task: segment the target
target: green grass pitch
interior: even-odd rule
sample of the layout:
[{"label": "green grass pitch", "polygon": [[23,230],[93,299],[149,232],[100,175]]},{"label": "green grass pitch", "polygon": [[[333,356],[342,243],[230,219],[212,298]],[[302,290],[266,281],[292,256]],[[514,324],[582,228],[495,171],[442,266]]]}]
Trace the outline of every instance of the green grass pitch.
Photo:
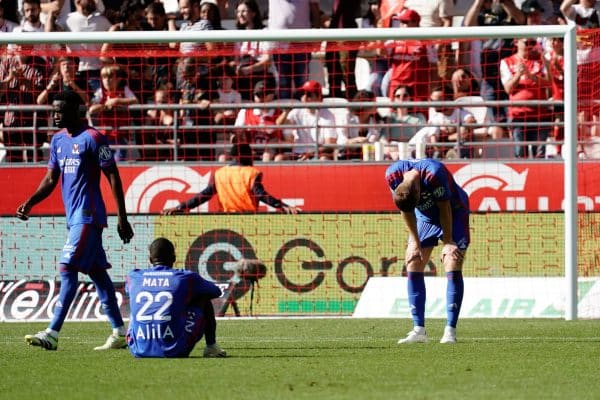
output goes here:
[{"label": "green grass pitch", "polygon": [[428,321],[429,344],[399,346],[395,342],[410,329],[410,320],[346,319],[264,319],[222,320],[218,322],[219,343],[231,354],[227,359],[205,359],[201,358],[203,345],[198,345],[189,359],[134,359],[127,350],[96,352],[90,349],[104,341],[109,331],[106,323],[66,323],[61,334],[58,351],[50,352],[24,345],[23,335],[43,329],[46,324],[0,323],[0,399],[162,399],[518,399],[599,399],[600,321],[525,320],[503,319],[466,319],[459,322],[458,345],[439,345],[444,322],[440,319]]}]

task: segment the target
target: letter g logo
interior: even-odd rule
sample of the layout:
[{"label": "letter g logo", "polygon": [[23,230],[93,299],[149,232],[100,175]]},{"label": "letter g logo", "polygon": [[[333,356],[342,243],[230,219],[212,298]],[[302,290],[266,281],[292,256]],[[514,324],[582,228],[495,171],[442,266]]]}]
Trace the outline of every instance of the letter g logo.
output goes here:
[{"label": "letter g logo", "polygon": [[[173,207],[189,197],[198,193],[206,187],[210,178],[210,172],[203,176],[191,168],[183,166],[170,165],[152,167],[139,174],[131,183],[125,194],[125,200],[127,212],[138,213],[143,213],[158,212],[167,207]],[[196,209],[198,212],[207,210],[208,205],[204,204]]]}]

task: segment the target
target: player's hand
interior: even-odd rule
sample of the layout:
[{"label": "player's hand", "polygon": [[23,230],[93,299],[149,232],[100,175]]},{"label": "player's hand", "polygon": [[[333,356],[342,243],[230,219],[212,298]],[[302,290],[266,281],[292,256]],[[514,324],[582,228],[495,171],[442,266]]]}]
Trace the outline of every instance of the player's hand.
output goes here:
[{"label": "player's hand", "polygon": [[29,218],[29,213],[31,210],[31,206],[26,202],[25,202],[18,207],[16,211],[16,217],[26,222]]},{"label": "player's hand", "polygon": [[179,214],[183,213],[183,210],[182,210],[177,207],[172,207],[174,208],[168,208],[161,211],[161,215],[172,215]]},{"label": "player's hand", "polygon": [[127,220],[124,220],[126,221],[119,222],[117,226],[117,230],[120,237],[122,241],[126,244],[130,242],[134,235],[133,229]]},{"label": "player's hand", "polygon": [[457,246],[454,242],[450,242],[452,243],[447,243],[443,245],[441,256],[441,260],[443,264],[447,256],[451,258],[450,259],[458,263],[462,262],[464,257],[463,253]]},{"label": "player's hand", "polygon": [[415,260],[420,261],[424,260],[423,259],[422,253],[420,247],[413,244],[409,245],[406,251],[405,259],[405,263],[407,264]]},{"label": "player's hand", "polygon": [[297,214],[301,209],[297,207],[293,206],[287,206],[287,205],[282,207],[283,212],[287,214]]}]

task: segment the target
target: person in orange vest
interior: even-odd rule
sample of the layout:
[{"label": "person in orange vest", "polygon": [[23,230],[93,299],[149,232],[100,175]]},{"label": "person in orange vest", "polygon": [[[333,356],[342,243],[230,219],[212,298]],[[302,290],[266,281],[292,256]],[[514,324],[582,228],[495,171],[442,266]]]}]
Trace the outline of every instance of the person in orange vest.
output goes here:
[{"label": "person in orange vest", "polygon": [[170,215],[182,213],[194,208],[210,200],[216,194],[223,212],[257,212],[259,201],[289,214],[296,214],[300,209],[291,206],[272,196],[264,188],[262,181],[262,172],[253,166],[253,159],[252,148],[247,143],[237,143],[232,146],[230,152],[232,163],[218,169],[212,177],[207,187],[200,193],[175,207],[162,210],[162,215]]}]

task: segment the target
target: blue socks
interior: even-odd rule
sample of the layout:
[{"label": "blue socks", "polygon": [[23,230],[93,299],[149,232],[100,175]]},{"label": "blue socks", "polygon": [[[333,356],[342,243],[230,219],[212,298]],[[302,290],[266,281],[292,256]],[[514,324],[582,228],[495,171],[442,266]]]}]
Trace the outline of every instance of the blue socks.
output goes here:
[{"label": "blue socks", "polygon": [[462,271],[454,271],[446,273],[447,279],[447,291],[446,295],[447,305],[447,326],[454,328],[456,327],[463,298],[464,290],[464,284]]},{"label": "blue socks", "polygon": [[54,310],[54,315],[48,328],[54,331],[59,332],[61,329],[77,290],[78,280],[78,271],[68,271],[66,266],[61,265],[60,271],[61,283],[58,300],[55,305]]},{"label": "blue socks", "polygon": [[108,318],[113,328],[123,327],[124,323],[122,318],[117,300],[113,283],[106,270],[102,269],[102,270],[95,271],[89,274],[90,277],[95,284],[98,297],[102,305],[104,312]]},{"label": "blue socks", "polygon": [[424,277],[424,272],[407,272],[408,281],[408,299],[414,326],[419,326],[424,327],[425,319],[425,313],[426,291]]}]

